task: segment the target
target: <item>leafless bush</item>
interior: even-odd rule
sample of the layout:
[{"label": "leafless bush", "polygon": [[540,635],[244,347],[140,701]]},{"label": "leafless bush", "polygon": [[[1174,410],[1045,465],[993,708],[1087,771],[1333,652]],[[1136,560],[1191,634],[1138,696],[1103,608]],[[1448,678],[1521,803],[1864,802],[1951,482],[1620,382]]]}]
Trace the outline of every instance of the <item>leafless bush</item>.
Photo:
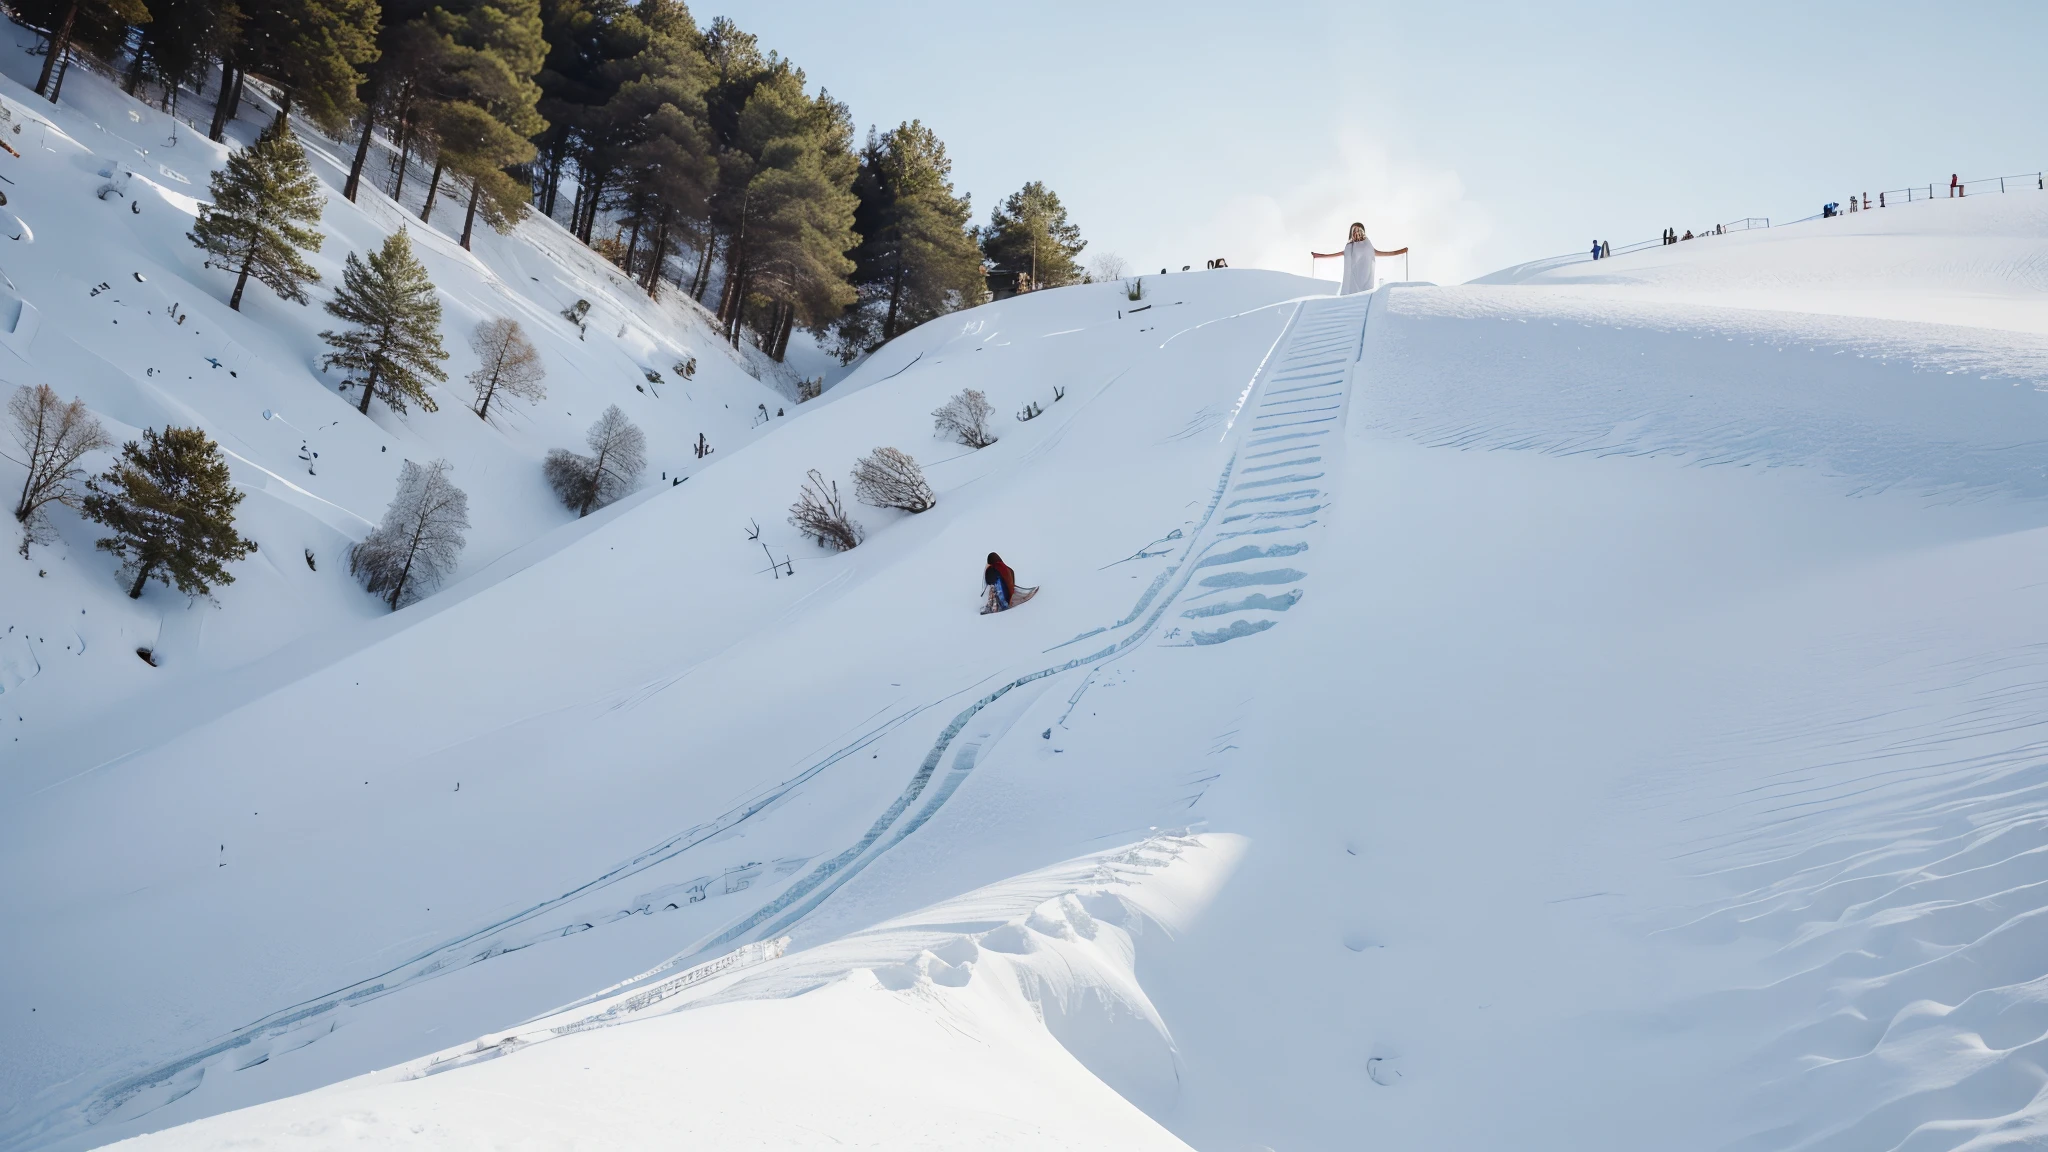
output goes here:
[{"label": "leafless bush", "polygon": [[1121,257],[1111,252],[1101,252],[1090,262],[1089,271],[1091,278],[1097,282],[1108,282],[1124,279],[1128,269],[1128,263]]},{"label": "leafless bush", "polygon": [[998,441],[987,425],[993,410],[985,395],[978,390],[968,389],[954,396],[933,413],[936,432],[954,437],[961,443],[977,449],[986,447]]},{"label": "leafless bush", "polygon": [[518,322],[509,318],[498,318],[480,322],[471,337],[471,345],[480,358],[480,367],[467,377],[474,390],[473,411],[487,421],[490,405],[499,393],[535,402],[545,399],[544,370],[537,350],[525,336]]},{"label": "leafless bush", "polygon": [[645,436],[616,405],[609,407],[587,433],[586,443],[592,455],[586,456],[564,449],[552,449],[544,460],[544,473],[549,483],[565,505],[583,515],[617,500],[632,490],[645,464]]},{"label": "leafless bush", "polygon": [[789,523],[824,546],[843,552],[856,547],[864,537],[864,529],[847,515],[834,482],[829,482],[815,469],[808,471],[808,480],[801,490],[799,500],[790,508]]},{"label": "leafless bush", "polygon": [[895,448],[879,447],[857,462],[852,474],[857,498],[863,503],[877,507],[896,508],[913,513],[920,513],[936,506],[936,496],[913,457]]},{"label": "leafless bush", "polygon": [[13,435],[24,457],[8,457],[29,471],[13,512],[23,531],[19,554],[27,559],[31,543],[49,543],[53,532],[47,518],[47,506],[53,502],[76,507],[81,497],[74,483],[85,474],[77,463],[85,454],[113,445],[97,419],[78,398],[65,403],[48,384],[17,387],[7,405]]},{"label": "leafless bush", "polygon": [[[350,572],[364,581],[367,590],[384,598],[394,611],[423,597],[453,569],[465,544],[464,530],[468,528],[466,494],[448,480],[449,462],[440,459],[424,467],[407,460],[403,465],[396,494],[379,527],[349,550]],[[309,567],[313,555],[307,550]]]}]

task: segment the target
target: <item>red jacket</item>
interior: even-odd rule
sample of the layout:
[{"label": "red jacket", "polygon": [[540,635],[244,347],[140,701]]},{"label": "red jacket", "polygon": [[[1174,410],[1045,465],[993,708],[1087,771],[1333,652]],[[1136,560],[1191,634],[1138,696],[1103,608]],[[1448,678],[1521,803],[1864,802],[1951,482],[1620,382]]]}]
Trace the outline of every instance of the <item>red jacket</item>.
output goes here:
[{"label": "red jacket", "polygon": [[995,554],[991,552],[984,576],[984,584],[988,586],[996,585],[1000,580],[1005,600],[1015,595],[1015,582],[1014,571]]}]

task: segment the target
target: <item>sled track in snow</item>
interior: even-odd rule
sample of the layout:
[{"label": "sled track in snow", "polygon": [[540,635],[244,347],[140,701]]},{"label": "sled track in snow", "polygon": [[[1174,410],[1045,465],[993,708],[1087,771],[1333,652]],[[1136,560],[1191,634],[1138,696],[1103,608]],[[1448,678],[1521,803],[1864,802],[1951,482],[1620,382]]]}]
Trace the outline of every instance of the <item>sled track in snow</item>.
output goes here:
[{"label": "sled track in snow", "polygon": [[[1099,650],[1017,676],[965,707],[936,739],[902,793],[855,844],[821,864],[755,912],[704,942],[694,956],[749,938],[769,939],[787,932],[865,868],[928,822],[971,772],[983,749],[962,748],[937,788],[907,821],[904,816],[929,788],[954,741],[977,714],[1019,687],[1088,665],[1100,665],[1152,637],[1165,616],[1204,569],[1217,568],[1201,585],[1223,588],[1238,582],[1274,585],[1298,583],[1305,575],[1292,568],[1261,571],[1227,567],[1308,550],[1305,539],[1242,547],[1220,555],[1209,554],[1224,543],[1250,536],[1305,533],[1322,507],[1322,490],[1306,486],[1277,495],[1252,494],[1226,504],[1226,497],[1245,491],[1321,478],[1323,471],[1263,479],[1265,469],[1306,467],[1309,461],[1291,460],[1239,471],[1239,462],[1279,455],[1300,456],[1341,425],[1372,295],[1313,300],[1301,304],[1274,346],[1285,348],[1276,363],[1269,350],[1227,435],[1245,418],[1245,441],[1226,462],[1206,509],[1177,561],[1152,582],[1130,614],[1111,626],[1087,632],[1048,651],[1129,626],[1143,616],[1137,628]],[[1272,628],[1271,613],[1291,607],[1302,595],[1294,589],[1278,599],[1255,595],[1239,602],[1191,609],[1182,614],[1193,619],[1242,614],[1212,632],[1195,632],[1182,639],[1180,627],[1167,631],[1166,640],[1191,646],[1218,643]],[[1210,528],[1263,517],[1289,521],[1210,533]],[[1247,455],[1246,450],[1286,440],[1301,446]],[[1272,509],[1231,515],[1228,509],[1251,503],[1272,504]],[[1169,584],[1173,590],[1146,614],[1146,609]]]}]

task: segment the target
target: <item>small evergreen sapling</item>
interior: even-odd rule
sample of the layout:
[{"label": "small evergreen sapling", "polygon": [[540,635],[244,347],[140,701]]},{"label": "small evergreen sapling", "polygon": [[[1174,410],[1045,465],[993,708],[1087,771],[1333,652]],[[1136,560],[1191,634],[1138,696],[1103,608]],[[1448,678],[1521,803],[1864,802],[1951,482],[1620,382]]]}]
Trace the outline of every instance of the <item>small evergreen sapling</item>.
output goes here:
[{"label": "small evergreen sapling", "polygon": [[936,506],[936,497],[913,457],[895,448],[879,447],[857,462],[852,474],[857,498],[862,502],[875,507],[897,508],[912,513],[920,513]]},{"label": "small evergreen sapling", "polygon": [[801,487],[799,500],[790,508],[789,523],[824,546],[839,551],[851,550],[864,540],[864,529],[846,513],[834,482],[827,482],[815,468],[808,472],[808,481]]},{"label": "small evergreen sapling", "polygon": [[475,392],[473,409],[480,418],[487,420],[491,403],[500,393],[537,403],[546,397],[545,371],[537,350],[525,336],[518,322],[508,317],[480,322],[471,338],[471,345],[479,357],[480,367],[467,377]]},{"label": "small evergreen sapling", "polygon": [[352,326],[343,331],[323,331],[320,335],[334,350],[323,359],[323,367],[339,365],[349,371],[353,382],[364,388],[358,410],[366,415],[372,398],[381,398],[395,412],[404,414],[410,399],[430,413],[439,409],[428,390],[428,380],[443,381],[448,377],[440,364],[447,356],[440,339],[441,306],[423,265],[414,257],[408,233],[403,228],[386,239],[380,250],[371,253],[366,263],[351,251],[346,260],[342,286],[325,310]]},{"label": "small evergreen sapling", "polygon": [[963,444],[976,449],[987,447],[998,441],[987,425],[993,410],[985,395],[978,390],[967,389],[951,398],[940,408],[934,411],[935,432],[953,437]]},{"label": "small evergreen sapling", "polygon": [[350,572],[363,581],[367,590],[384,598],[394,611],[416,601],[441,582],[454,567],[465,544],[464,530],[468,528],[466,494],[448,480],[449,462],[439,459],[424,467],[408,460],[403,465],[395,496],[378,528],[349,550]]},{"label": "small evergreen sapling", "polygon": [[8,409],[13,435],[23,454],[21,458],[7,457],[28,470],[13,513],[23,530],[20,553],[26,560],[32,543],[48,543],[53,536],[47,516],[47,506],[53,502],[77,508],[81,497],[74,483],[85,475],[77,462],[87,453],[112,446],[97,419],[78,398],[65,404],[48,384],[18,387],[10,398]]},{"label": "small evergreen sapling", "polygon": [[228,467],[216,445],[198,428],[167,427],[160,433],[146,428],[142,442],[126,442],[115,466],[88,484],[84,514],[113,532],[96,546],[123,559],[124,575],[133,573],[128,595],[138,599],[147,581],[153,578],[190,595],[210,595],[213,585],[234,582],[224,565],[254,552],[254,544],[233,531],[234,513],[244,494],[232,485]]},{"label": "small evergreen sapling", "polygon": [[609,407],[588,431],[586,443],[592,455],[586,456],[564,449],[552,449],[543,462],[546,479],[563,503],[583,516],[616,500],[631,491],[645,465],[645,436],[616,405]]},{"label": "small evergreen sapling", "polygon": [[318,273],[299,254],[299,249],[318,252],[323,237],[313,226],[320,221],[324,197],[300,144],[279,118],[254,146],[235,152],[209,182],[213,203],[201,206],[198,219],[188,238],[208,254],[204,266],[236,272],[237,279],[229,304],[238,311],[248,279],[253,277],[287,300],[306,305],[305,283],[319,281]]}]

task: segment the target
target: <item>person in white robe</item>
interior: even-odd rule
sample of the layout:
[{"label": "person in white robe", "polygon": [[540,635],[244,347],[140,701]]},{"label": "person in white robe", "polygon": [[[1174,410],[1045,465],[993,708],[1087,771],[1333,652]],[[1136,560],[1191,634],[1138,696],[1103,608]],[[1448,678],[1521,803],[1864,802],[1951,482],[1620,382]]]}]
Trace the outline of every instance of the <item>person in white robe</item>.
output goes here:
[{"label": "person in white robe", "polygon": [[1343,276],[1340,294],[1350,294],[1372,290],[1375,285],[1375,257],[1401,255],[1409,251],[1408,247],[1387,251],[1377,250],[1368,238],[1363,223],[1354,222],[1350,227],[1348,241],[1340,253],[1311,253],[1316,258],[1343,258]]}]

